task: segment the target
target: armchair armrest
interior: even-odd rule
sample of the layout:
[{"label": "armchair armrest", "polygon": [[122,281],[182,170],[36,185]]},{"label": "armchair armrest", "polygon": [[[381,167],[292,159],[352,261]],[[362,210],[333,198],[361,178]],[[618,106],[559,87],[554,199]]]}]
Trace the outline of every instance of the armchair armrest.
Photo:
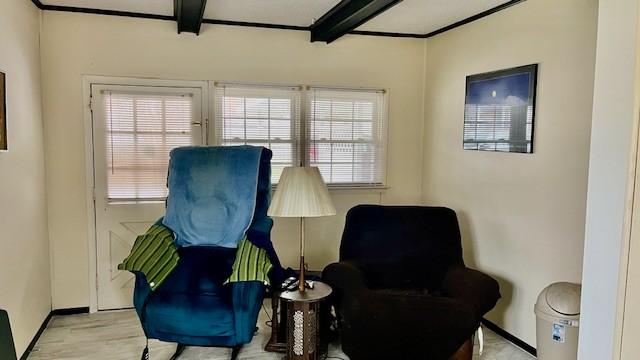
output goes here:
[{"label": "armchair armrest", "polygon": [[442,289],[447,296],[462,300],[474,307],[478,314],[478,316],[482,316],[492,309],[500,298],[499,284],[496,280],[489,276],[476,270],[471,269],[464,266],[455,266],[450,268],[445,276]]},{"label": "armchair armrest", "polygon": [[368,288],[365,282],[364,273],[351,262],[339,262],[337,263],[332,263],[325,268],[322,273],[322,279],[339,292],[355,293],[368,291]]},{"label": "armchair armrest", "polygon": [[261,282],[255,281],[245,281],[241,282],[232,283],[232,303],[234,315],[234,320],[235,334],[237,343],[242,344],[250,342],[254,334],[260,309],[264,298],[264,286]]},{"label": "armchair armrest", "polygon": [[333,291],[330,297],[329,303],[335,306],[338,318],[341,323],[347,318],[358,317],[363,300],[368,299],[371,292],[365,282],[364,274],[352,262],[339,262],[328,265],[322,272],[322,280],[332,287]]},{"label": "armchair armrest", "polygon": [[138,315],[142,321],[145,317],[144,313],[145,302],[151,293],[151,289],[148,283],[144,274],[140,272],[134,272],[135,278],[135,288],[133,298],[134,306]]}]

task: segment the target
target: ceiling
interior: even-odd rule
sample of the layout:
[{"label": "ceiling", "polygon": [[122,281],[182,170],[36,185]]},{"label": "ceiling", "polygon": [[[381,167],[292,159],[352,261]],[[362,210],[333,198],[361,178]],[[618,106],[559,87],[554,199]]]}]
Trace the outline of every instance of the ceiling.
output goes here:
[{"label": "ceiling", "polygon": [[358,30],[393,32],[402,33],[407,33],[426,34],[457,22],[508,2],[504,0],[404,0],[390,9],[359,27]]},{"label": "ceiling", "polygon": [[215,19],[288,25],[303,26],[308,26],[312,24],[314,19],[318,19],[333,7],[341,1],[339,0],[208,0],[204,17],[207,19]]},{"label": "ceiling", "polygon": [[[414,34],[426,34],[508,2],[508,0],[405,0],[359,27],[358,30]],[[208,0],[204,17],[206,19],[224,20],[298,26],[309,26],[341,0]],[[41,0],[42,4],[122,11],[172,16],[174,0]]]}]

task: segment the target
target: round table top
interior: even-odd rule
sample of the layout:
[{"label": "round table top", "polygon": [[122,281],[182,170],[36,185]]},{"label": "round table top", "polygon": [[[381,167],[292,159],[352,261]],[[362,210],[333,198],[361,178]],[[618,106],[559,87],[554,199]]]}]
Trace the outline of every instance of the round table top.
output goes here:
[{"label": "round table top", "polygon": [[282,291],[279,296],[283,299],[287,301],[298,302],[313,302],[321,300],[329,296],[333,292],[330,286],[324,283],[318,281],[314,281],[314,288],[312,289],[307,288],[303,293],[298,290],[288,291]]}]

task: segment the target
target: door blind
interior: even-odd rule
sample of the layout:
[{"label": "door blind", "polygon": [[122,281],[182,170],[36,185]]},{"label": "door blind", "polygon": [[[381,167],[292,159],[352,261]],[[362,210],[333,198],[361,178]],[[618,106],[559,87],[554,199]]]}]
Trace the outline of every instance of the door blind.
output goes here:
[{"label": "door blind", "polygon": [[192,94],[147,94],[121,93],[108,91],[103,93],[106,125],[106,152],[108,199],[113,200],[153,200],[166,198],[167,192],[166,181],[168,168],[169,152],[176,147],[198,144],[192,131],[194,124],[194,107]]},{"label": "door blind", "polygon": [[385,184],[385,173],[386,167],[385,152],[386,114],[385,95],[383,91],[346,90],[338,89],[311,88],[307,94],[308,102],[306,128],[307,135],[306,148],[309,165],[318,167],[325,181],[332,186],[379,186]]},{"label": "door blind", "polygon": [[285,166],[300,165],[300,89],[295,87],[275,87],[231,85],[218,85],[215,90],[215,130],[216,144],[225,146],[244,145],[263,146],[272,150],[273,156],[271,163],[272,175],[272,183],[276,185]]}]

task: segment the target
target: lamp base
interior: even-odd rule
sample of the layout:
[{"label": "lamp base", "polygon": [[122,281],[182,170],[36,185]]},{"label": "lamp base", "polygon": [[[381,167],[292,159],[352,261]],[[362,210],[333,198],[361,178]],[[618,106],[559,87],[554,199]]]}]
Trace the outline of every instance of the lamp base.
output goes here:
[{"label": "lamp base", "polygon": [[299,281],[299,285],[298,289],[300,293],[305,292],[306,285],[305,280],[305,266],[304,257],[305,256],[301,255],[300,260],[300,268]]}]

